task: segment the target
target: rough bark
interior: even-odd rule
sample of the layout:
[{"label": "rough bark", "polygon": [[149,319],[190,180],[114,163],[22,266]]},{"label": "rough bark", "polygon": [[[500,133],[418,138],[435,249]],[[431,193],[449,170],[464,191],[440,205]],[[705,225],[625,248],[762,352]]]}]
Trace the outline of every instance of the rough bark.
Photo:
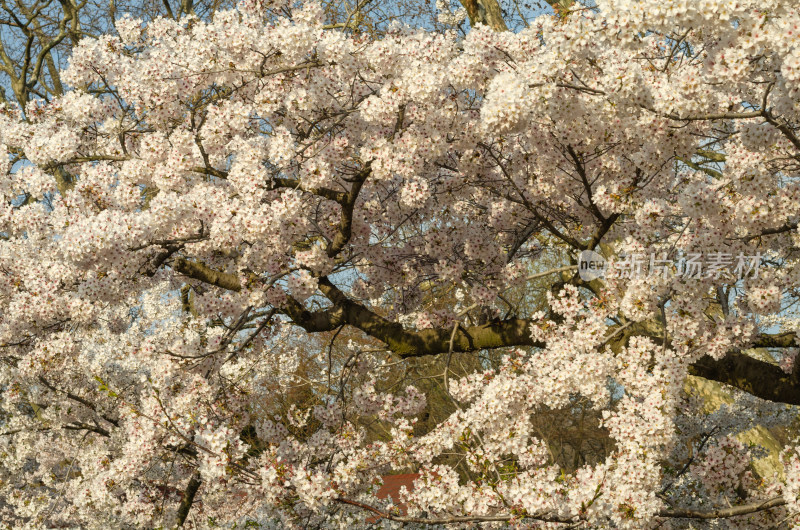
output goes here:
[{"label": "rough bark", "polygon": [[787,374],[777,366],[757,359],[741,352],[730,352],[723,359],[716,360],[706,356],[694,363],[689,369],[690,374],[729,385],[766,400],[796,405],[800,405],[800,385],[796,374]]}]

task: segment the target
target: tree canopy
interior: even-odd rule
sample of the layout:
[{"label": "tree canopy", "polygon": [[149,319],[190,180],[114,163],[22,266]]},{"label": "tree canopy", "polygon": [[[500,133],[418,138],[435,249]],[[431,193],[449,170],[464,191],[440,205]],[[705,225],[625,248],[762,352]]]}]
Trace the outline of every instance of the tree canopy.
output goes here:
[{"label": "tree canopy", "polygon": [[[0,521],[10,527],[161,528],[183,527],[344,528],[386,525],[576,528],[772,528],[800,524],[800,445],[787,439],[775,476],[754,469],[765,450],[736,436],[757,426],[792,429],[800,402],[800,369],[796,368],[800,189],[800,13],[796,2],[605,0],[589,5],[556,2],[535,17],[518,5],[481,0],[421,7],[256,0],[197,4],[97,8],[88,19],[73,1],[7,5],[1,69],[10,91],[0,110],[2,162],[0,228]],[[411,471],[421,475],[396,503],[376,496],[382,476]],[[716,382],[733,397],[712,411],[692,384]],[[556,429],[580,431],[575,448],[557,453],[550,437]]]}]

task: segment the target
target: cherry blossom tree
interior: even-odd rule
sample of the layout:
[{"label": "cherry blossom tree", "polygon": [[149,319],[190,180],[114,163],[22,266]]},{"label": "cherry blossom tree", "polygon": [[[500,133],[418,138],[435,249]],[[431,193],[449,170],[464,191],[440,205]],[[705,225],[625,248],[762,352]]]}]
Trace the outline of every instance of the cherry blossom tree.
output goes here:
[{"label": "cherry blossom tree", "polygon": [[[800,13],[795,2],[602,0],[590,8],[562,3],[512,32],[490,2],[439,3],[441,32],[394,23],[374,33],[316,3],[246,0],[234,8],[194,14],[190,3],[165,17],[117,17],[109,34],[77,39],[65,70],[43,60],[13,74],[26,80],[0,112],[0,145],[5,150],[0,218],[0,519],[7,527],[156,528],[190,527],[337,528],[414,525],[556,528],[769,528],[800,525],[800,442],[789,441],[779,454],[783,467],[771,476],[753,468],[764,449],[737,436],[755,426],[792,425],[800,402],[800,370],[796,369],[800,187]],[[608,437],[604,448],[567,466],[540,431],[541,417],[578,410]],[[428,401],[424,385],[386,384],[401,369],[430,358],[449,408],[444,418],[419,429]],[[421,475],[400,499],[377,499],[381,476],[411,470]],[[722,384],[734,398],[711,412],[689,382],[701,380]],[[541,309],[518,299],[534,286],[544,286]],[[607,263],[606,274],[586,274],[587,257]]]}]

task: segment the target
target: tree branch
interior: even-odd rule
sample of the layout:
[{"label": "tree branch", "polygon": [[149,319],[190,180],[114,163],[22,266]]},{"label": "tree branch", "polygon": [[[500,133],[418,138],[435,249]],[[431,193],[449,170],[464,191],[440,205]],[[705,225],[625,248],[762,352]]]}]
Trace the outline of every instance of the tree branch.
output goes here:
[{"label": "tree branch", "polygon": [[763,502],[706,511],[686,510],[667,510],[659,512],[658,516],[668,518],[713,519],[728,518],[755,513],[786,505],[786,501],[781,497],[776,497]]},{"label": "tree branch", "polygon": [[212,285],[228,290],[238,292],[241,290],[241,285],[237,275],[230,273],[226,273],[215,270],[199,262],[187,260],[183,258],[178,258],[173,262],[172,267],[175,271],[188,277]]},{"label": "tree branch", "polygon": [[[389,349],[403,358],[442,354],[449,351],[451,327],[413,331],[406,330],[401,324],[390,321],[351,299],[324,276],[319,283],[320,290],[333,303],[333,307],[313,312],[307,310],[296,300],[290,297],[280,311],[290,317],[294,323],[311,333],[334,330],[343,325],[350,325],[385,343]],[[729,385],[763,399],[775,402],[800,405],[800,383],[795,375],[786,374],[778,366],[755,358],[738,351],[732,351],[719,361],[705,356],[689,367],[689,374]],[[533,322],[527,319],[508,319],[459,329],[453,340],[453,352],[468,352],[505,347],[546,346],[531,339],[530,328]],[[236,275],[217,271],[200,263],[179,258],[172,266],[177,272],[211,285],[238,292],[242,288]],[[796,335],[791,332],[777,335],[762,334],[752,343],[751,348],[786,348],[794,345]],[[635,332],[622,338],[628,341]]]},{"label": "tree branch", "polygon": [[[333,303],[343,322],[357,328],[387,344],[390,349],[403,358],[440,354],[450,351],[451,335],[451,328],[427,329],[414,332],[405,330],[401,324],[389,321],[356,302],[352,301],[326,278],[321,278],[319,288]],[[467,352],[509,346],[545,346],[532,340],[530,330],[531,321],[522,319],[510,319],[499,321],[494,321],[483,325],[461,328],[453,339],[452,352]]]},{"label": "tree branch", "polygon": [[689,367],[689,374],[729,385],[755,396],[769,401],[800,405],[800,385],[795,374],[787,374],[778,366],[755,358],[740,352],[729,352],[724,358],[716,360],[708,356],[703,357]]},{"label": "tree branch", "polygon": [[95,404],[82,397],[67,391],[58,388],[51,383],[43,376],[39,376],[38,379],[43,385],[52,391],[58,393],[63,393],[68,398],[83,405],[99,415],[103,419],[108,422],[117,427],[119,426],[119,421],[104,414],[99,413]]},{"label": "tree branch", "polygon": [[181,528],[184,524],[195,498],[197,492],[201,484],[199,473],[195,473],[191,478],[184,493],[177,512],[177,522],[176,527]]},{"label": "tree branch", "polygon": [[350,192],[345,196],[344,201],[341,202],[342,210],[339,230],[327,250],[328,257],[335,257],[344,247],[350,240],[352,233],[352,221],[355,204],[362,186],[372,171],[369,162],[362,170],[358,172],[353,180],[353,185]]}]

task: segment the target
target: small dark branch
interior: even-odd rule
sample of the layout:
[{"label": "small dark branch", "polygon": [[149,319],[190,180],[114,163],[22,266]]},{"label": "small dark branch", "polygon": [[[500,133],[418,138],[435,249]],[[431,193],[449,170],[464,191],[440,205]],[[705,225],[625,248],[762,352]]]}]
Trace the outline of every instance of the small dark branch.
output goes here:
[{"label": "small dark branch", "polygon": [[716,433],[717,427],[715,426],[708,432],[704,434],[695,452],[690,457],[680,471],[676,475],[674,480],[662,488],[658,495],[662,496],[673,487],[677,480],[687,472],[691,465],[695,460],[711,437]]},{"label": "small dark branch", "polygon": [[564,83],[556,83],[556,86],[563,88],[584,92],[589,94],[598,95],[606,95],[605,91],[585,86],[581,86]]},{"label": "small dark branch", "polygon": [[533,220],[528,223],[516,237],[514,242],[510,247],[506,255],[506,262],[510,263],[515,255],[534,233],[542,228],[542,224],[537,220]]},{"label": "small dark branch", "polygon": [[269,311],[262,321],[251,335],[249,335],[247,339],[237,346],[235,350],[228,357],[225,362],[227,362],[231,360],[248,346],[266,327],[271,321],[277,310],[273,308],[269,310]]},{"label": "small dark branch", "polygon": [[666,510],[659,512],[658,516],[668,518],[711,519],[716,519],[727,518],[751,514],[779,507],[786,505],[786,501],[781,497],[776,497],[762,502],[707,511],[685,510]]},{"label": "small dark branch", "polygon": [[752,111],[750,112],[734,112],[712,113],[694,115],[684,116],[683,117],[673,113],[663,114],[664,117],[677,121],[686,121],[690,122],[695,121],[703,121],[729,119],[749,119],[762,117],[763,115],[762,111]]},{"label": "small dark branch", "polygon": [[179,528],[183,527],[195,498],[197,492],[201,484],[200,476],[199,473],[195,473],[191,478],[184,493],[177,512],[177,516],[176,527]]},{"label": "small dark branch", "polygon": [[793,144],[795,148],[800,149],[800,139],[790,127],[784,123],[779,122],[775,117],[768,109],[768,98],[771,91],[774,86],[775,82],[770,82],[767,86],[762,99],[761,110],[763,116],[767,121],[769,123],[776,128]]},{"label": "small dark branch", "polygon": [[573,248],[581,250],[585,250],[587,247],[572,237],[558,230],[548,218],[543,215],[536,209],[532,209],[531,212],[538,221],[541,222],[550,233]]},{"label": "small dark branch", "polygon": [[329,342],[327,350],[328,350],[328,363],[327,386],[329,392],[330,392],[331,386],[331,374],[333,371],[333,348],[336,340],[339,335],[344,327],[345,326],[340,326],[334,333]]},{"label": "small dark branch", "polygon": [[529,201],[522,189],[519,188],[506,168],[499,156],[495,154],[491,146],[480,141],[478,145],[485,150],[490,157],[494,160],[503,175],[518,196],[519,200],[508,196],[504,196],[507,200],[524,205],[539,222],[546,227],[549,232],[566,243],[574,248],[584,250],[585,248],[580,242],[558,230],[548,218],[540,213],[536,207]]},{"label": "small dark branch", "polygon": [[131,159],[130,156],[108,155],[102,154],[88,156],[76,157],[68,161],[63,163],[63,165],[67,165],[71,164],[99,161],[126,161]]},{"label": "small dark branch", "polygon": [[593,194],[585,169],[584,163],[578,155],[569,144],[566,149],[572,159],[577,172],[585,189],[591,210],[594,216],[602,223],[607,219],[603,216],[593,199]]},{"label": "small dark branch", "polygon": [[674,57],[676,52],[682,43],[686,38],[692,30],[694,28],[689,28],[674,44],[668,56],[667,57],[661,70],[662,72],[666,72]]},{"label": "small dark branch", "polygon": [[784,123],[779,122],[771,113],[765,110],[763,115],[766,120],[772,125],[780,131],[799,151],[800,149],[800,139],[790,127]]},{"label": "small dark branch", "polygon": [[282,67],[269,71],[264,71],[262,70],[257,73],[259,78],[304,70],[308,71],[312,68],[315,68],[329,66],[336,66],[335,62],[322,63],[317,60],[313,60],[295,65]]},{"label": "small dark branch", "polygon": [[743,240],[746,242],[765,236],[779,234],[792,231],[797,230],[798,226],[797,222],[792,223],[787,223],[783,226],[774,228],[766,229],[757,234],[748,236]]},{"label": "small dark branch", "polygon": [[85,423],[79,422],[72,422],[74,423],[62,425],[62,428],[66,430],[83,430],[95,433],[105,437],[110,437],[110,432],[107,430],[95,425],[90,425]]},{"label": "small dark branch", "polygon": [[4,432],[0,432],[0,436],[12,436],[19,433],[26,432],[24,433],[33,432],[44,432],[52,430],[50,427],[39,427],[41,428],[31,429],[20,428]]},{"label": "small dark branch", "polygon": [[[595,248],[612,227],[621,214],[619,213],[614,213],[602,221],[597,231],[592,237],[592,238],[583,248],[591,250]],[[642,180],[642,172],[637,168],[635,178],[632,185],[635,187]],[[592,199],[590,195],[590,202]]]},{"label": "small dark branch", "polygon": [[[73,393],[59,389],[52,384],[45,378],[39,375],[38,379],[44,386],[54,392],[64,394],[68,398],[85,406],[97,414],[97,406],[93,403]],[[119,426],[119,421],[102,414],[99,414],[101,418],[115,426]]]}]

